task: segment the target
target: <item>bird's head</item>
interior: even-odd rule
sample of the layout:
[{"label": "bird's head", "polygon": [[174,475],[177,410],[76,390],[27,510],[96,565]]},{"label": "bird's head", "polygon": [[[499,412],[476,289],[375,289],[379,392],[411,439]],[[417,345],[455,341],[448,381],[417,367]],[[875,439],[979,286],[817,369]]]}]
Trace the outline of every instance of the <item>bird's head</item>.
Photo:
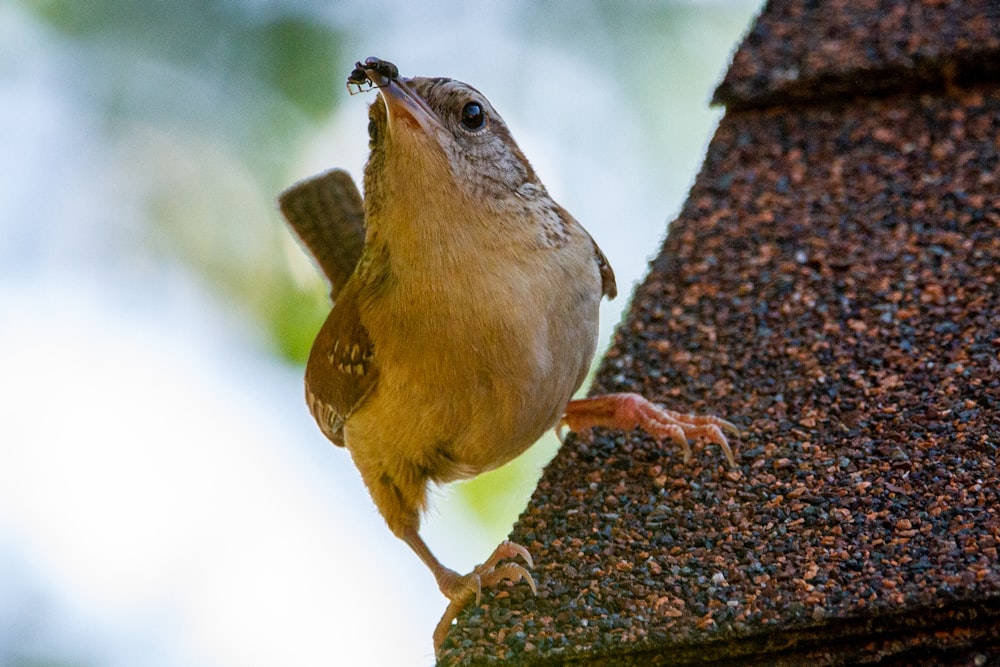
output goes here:
[{"label": "bird's head", "polygon": [[370,218],[377,217],[384,208],[399,203],[414,209],[451,196],[468,204],[506,209],[547,195],[529,163],[515,142],[505,122],[482,93],[468,84],[448,78],[400,77],[392,64],[376,59],[370,59],[359,67],[380,93],[369,109],[370,156],[365,169],[365,196]]}]

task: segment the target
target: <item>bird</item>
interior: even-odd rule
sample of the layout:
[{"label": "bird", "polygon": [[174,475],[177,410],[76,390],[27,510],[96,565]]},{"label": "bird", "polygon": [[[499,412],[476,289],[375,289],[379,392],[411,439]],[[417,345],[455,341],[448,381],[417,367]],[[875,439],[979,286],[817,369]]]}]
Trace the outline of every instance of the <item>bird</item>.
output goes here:
[{"label": "bird", "polygon": [[305,372],[306,402],[321,431],[335,444],[347,449],[388,529],[410,547],[431,572],[449,604],[432,637],[437,652],[456,617],[484,589],[522,581],[535,591],[530,553],[524,546],[504,540],[483,563],[464,575],[442,564],[419,534],[421,514],[427,505],[429,485],[470,478],[508,463],[552,429],[580,432],[597,426],[626,430],[639,428],[658,440],[672,439],[690,459],[690,440],[701,437],[721,447],[731,467],[736,463],[724,432],[739,434],[734,424],[712,415],[690,415],[667,410],[632,392],[572,399],[586,377],[596,351],[600,300],[617,296],[615,275],[605,255],[580,223],[552,199],[491,102],[471,85],[446,77],[402,77],[393,63],[373,57],[357,63],[347,86],[367,84],[378,93],[369,108],[369,156],[364,169],[363,198],[347,171],[335,169],[292,186],[279,195],[280,210],[330,282],[333,306],[310,351]]}]

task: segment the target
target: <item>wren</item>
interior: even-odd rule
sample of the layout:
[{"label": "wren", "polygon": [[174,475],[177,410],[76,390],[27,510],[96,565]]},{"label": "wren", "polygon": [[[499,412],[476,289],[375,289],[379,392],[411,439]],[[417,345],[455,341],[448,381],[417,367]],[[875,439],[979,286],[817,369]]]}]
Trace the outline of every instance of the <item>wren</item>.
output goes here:
[{"label": "wren", "polygon": [[732,424],[713,416],[692,416],[664,410],[636,394],[612,394],[571,401],[587,374],[597,346],[599,302],[617,294],[614,274],[606,258],[586,230],[549,195],[491,102],[473,86],[447,78],[402,77],[389,61],[370,57],[350,74],[348,84],[370,83],[379,94],[369,109],[370,155],[364,171],[364,199],[345,172],[333,171],[290,188],[280,196],[281,209],[332,284],[333,309],[316,338],[306,368],[306,401],[323,434],[348,450],[387,526],[427,564],[449,604],[433,635],[438,650],[454,618],[485,587],[520,581],[535,589],[528,550],[507,540],[481,565],[463,575],[441,564],[419,534],[421,512],[426,508],[429,484],[468,478],[503,465],[527,449],[548,429],[640,428],[659,440],[670,438],[690,457],[689,439],[700,437],[721,446],[731,466],[736,464],[723,431],[738,432]]}]

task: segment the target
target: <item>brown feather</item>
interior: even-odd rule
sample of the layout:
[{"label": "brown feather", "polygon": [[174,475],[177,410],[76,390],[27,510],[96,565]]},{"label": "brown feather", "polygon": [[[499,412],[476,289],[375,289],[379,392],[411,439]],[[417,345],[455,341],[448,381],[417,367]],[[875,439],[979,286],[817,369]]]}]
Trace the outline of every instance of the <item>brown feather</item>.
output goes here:
[{"label": "brown feather", "polygon": [[343,446],[343,424],[375,387],[378,374],[373,344],[358,314],[359,281],[355,280],[341,293],[318,335],[307,362],[305,382],[309,407],[325,434],[336,444]]},{"label": "brown feather", "polygon": [[279,195],[279,205],[282,213],[331,284],[331,295],[334,300],[343,288],[360,258],[365,238],[364,207],[361,195],[349,174],[345,170],[334,169],[292,185]]},{"label": "brown feather", "polygon": [[615,275],[610,263],[595,241],[591,238],[596,260],[597,261],[602,283],[602,293],[610,299],[614,299],[617,295],[617,287]]},{"label": "brown feather", "polygon": [[562,223],[562,234],[557,235],[547,234],[550,240],[558,237],[561,242],[552,245],[562,245],[567,237],[566,229],[577,228],[584,232],[592,244],[602,283],[602,294],[613,300],[617,295],[617,288],[615,275],[610,263],[590,234],[562,207],[556,206],[556,210]]}]

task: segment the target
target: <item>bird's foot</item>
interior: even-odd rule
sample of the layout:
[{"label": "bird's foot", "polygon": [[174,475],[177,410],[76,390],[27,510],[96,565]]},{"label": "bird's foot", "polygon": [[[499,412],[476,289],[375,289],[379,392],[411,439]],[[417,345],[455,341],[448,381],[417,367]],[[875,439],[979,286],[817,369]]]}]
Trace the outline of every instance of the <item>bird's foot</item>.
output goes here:
[{"label": "bird's foot", "polygon": [[638,394],[632,393],[618,393],[571,401],[567,406],[566,412],[556,429],[567,428],[572,431],[577,432],[597,426],[626,430],[638,427],[659,440],[670,438],[682,448],[684,461],[689,461],[691,456],[690,438],[702,437],[721,447],[731,467],[736,467],[733,453],[723,431],[738,435],[739,431],[735,425],[718,417],[707,415],[688,415],[660,408]]},{"label": "bird's foot", "polygon": [[533,561],[528,551],[521,545],[508,541],[503,541],[483,564],[476,566],[470,574],[462,575],[450,570],[441,576],[439,583],[442,593],[451,600],[433,634],[435,653],[438,652],[452,623],[473,598],[479,603],[482,589],[492,587],[503,581],[517,582],[523,580],[529,585],[533,594],[537,594],[535,582],[526,568],[516,563],[500,563],[520,556],[529,568],[533,567]]}]

